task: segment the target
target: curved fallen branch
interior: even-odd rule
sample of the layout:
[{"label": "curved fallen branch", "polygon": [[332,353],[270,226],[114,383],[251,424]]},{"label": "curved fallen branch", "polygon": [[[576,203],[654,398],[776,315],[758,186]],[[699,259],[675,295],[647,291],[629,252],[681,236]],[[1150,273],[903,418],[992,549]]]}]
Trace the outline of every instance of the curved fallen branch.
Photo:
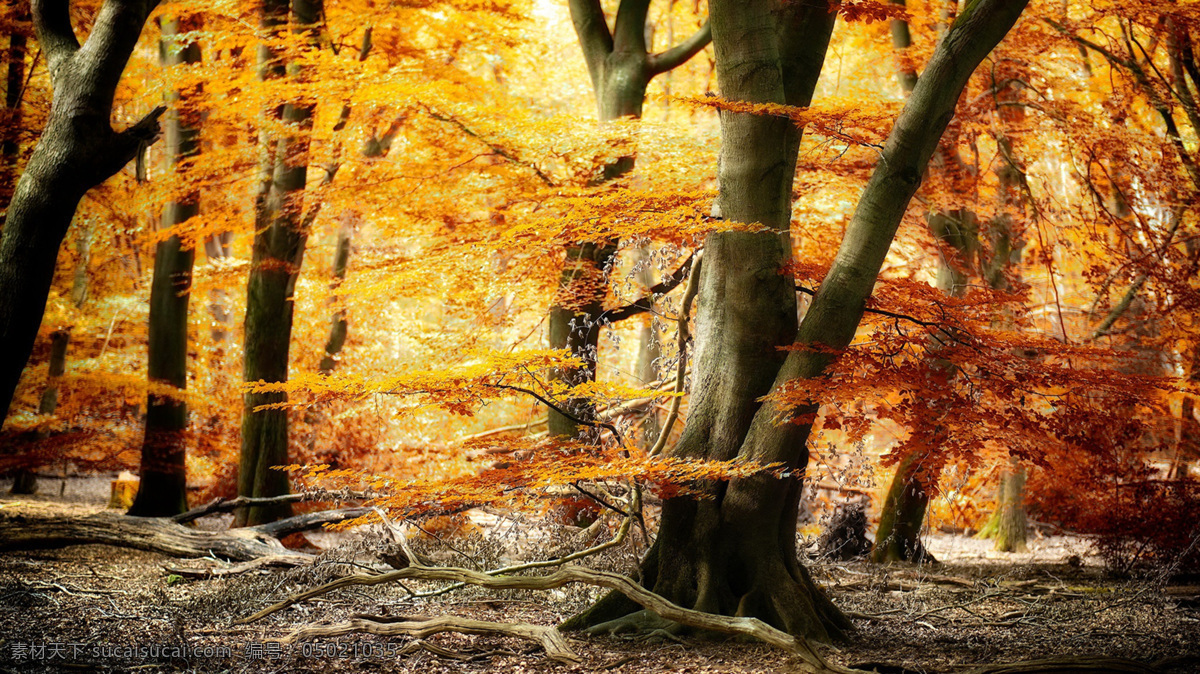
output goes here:
[{"label": "curved fallen branch", "polygon": [[644,588],[631,579],[618,574],[575,566],[566,566],[547,576],[492,575],[461,568],[412,566],[382,574],[346,576],[295,595],[245,618],[235,620],[234,625],[251,623],[292,605],[341,587],[377,585],[400,580],[454,581],[492,589],[543,590],[555,589],[571,583],[583,583],[617,591],[662,618],[696,629],[753,638],[800,657],[811,672],[833,672],[845,674],[855,671],[826,662],[807,641],[779,630],[755,618],[721,616],[683,608]]},{"label": "curved fallen branch", "polygon": [[233,499],[218,497],[207,503],[170,518],[174,522],[183,524],[213,514],[227,512],[247,506],[319,501],[336,502],[351,500],[361,500],[375,498],[373,494],[345,491],[308,490],[303,492],[271,497],[253,497],[239,496]]},{"label": "curved fallen branch", "polygon": [[395,622],[381,622],[359,618],[338,624],[323,626],[311,626],[297,629],[281,640],[283,644],[323,637],[334,637],[361,632],[383,636],[407,635],[421,639],[441,632],[453,632],[469,634],[495,634],[520,638],[538,643],[551,659],[568,664],[576,664],[581,660],[569,646],[565,637],[556,628],[523,623],[501,623],[450,616],[442,616],[428,619],[414,619],[402,618]]}]

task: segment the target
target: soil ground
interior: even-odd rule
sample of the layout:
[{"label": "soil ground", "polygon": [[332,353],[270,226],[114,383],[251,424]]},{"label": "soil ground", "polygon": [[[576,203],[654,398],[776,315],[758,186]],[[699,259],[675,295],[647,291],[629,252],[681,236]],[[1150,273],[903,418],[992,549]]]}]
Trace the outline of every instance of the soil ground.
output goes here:
[{"label": "soil ground", "polygon": [[[0,553],[0,671],[399,672],[784,672],[797,670],[788,655],[759,644],[695,637],[664,641],[572,636],[569,642],[583,661],[573,667],[549,661],[538,647],[510,638],[446,634],[430,637],[427,642],[459,654],[457,659],[421,650],[400,654],[412,638],[354,635],[278,647],[274,641],[300,626],[344,621],[354,615],[455,616],[554,625],[585,605],[598,594],[585,587],[542,593],[460,591],[429,600],[412,600],[401,586],[346,589],[291,607],[252,625],[232,626],[231,622],[312,585],[352,571],[346,563],[370,559],[371,538],[353,534],[319,534],[312,539],[328,547],[314,567],[266,570],[218,579],[173,579],[162,565],[179,562],[157,554],[99,546]],[[918,567],[809,562],[815,577],[859,626],[854,641],[823,650],[828,658],[843,664],[885,663],[917,672],[957,672],[978,665],[1054,656],[1105,655],[1156,663],[1162,672],[1200,673],[1200,583],[1151,576],[1120,579],[1106,572],[1081,539],[1068,536],[1037,538],[1026,555],[992,553],[988,542],[937,533],[926,544],[942,563]],[[497,526],[442,553],[446,564],[493,566],[523,549],[523,556],[553,555],[571,541],[563,529],[520,539],[517,526],[504,533]],[[58,489],[49,488],[50,496],[0,499],[0,509],[76,513],[98,510],[99,506],[59,500]],[[638,551],[626,549],[589,562],[596,566],[629,571]],[[186,658],[163,650],[184,645],[191,651]],[[431,540],[424,545],[433,555],[441,546]],[[408,583],[416,591],[434,586]]]}]

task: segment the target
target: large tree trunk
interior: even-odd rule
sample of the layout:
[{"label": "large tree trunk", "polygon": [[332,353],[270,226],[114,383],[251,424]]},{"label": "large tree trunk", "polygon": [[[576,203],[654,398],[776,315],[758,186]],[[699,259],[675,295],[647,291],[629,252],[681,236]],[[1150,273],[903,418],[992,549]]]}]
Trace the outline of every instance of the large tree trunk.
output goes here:
[{"label": "large tree trunk", "polygon": [[[297,132],[279,141],[274,153],[275,168],[266,201],[267,226],[258,228],[254,238],[251,270],[248,283],[245,325],[244,381],[278,383],[287,382],[293,311],[293,297],[308,234],[302,208],[306,181],[310,139],[315,101],[307,100],[287,104],[282,117]],[[271,467],[288,464],[288,409],[258,407],[286,402],[286,393],[245,393],[238,486],[240,496],[265,497],[289,493],[288,475]],[[315,46],[318,35],[322,0],[296,0],[292,5],[294,30]],[[291,504],[256,506],[237,511],[236,521],[240,525],[256,525],[290,515]],[[288,72],[294,79],[304,79],[304,70],[294,65]],[[270,16],[264,8],[264,25]]]},{"label": "large tree trunk", "polygon": [[[171,516],[187,510],[185,433],[188,417],[186,404],[182,398],[187,381],[188,311],[195,254],[194,248],[186,247],[176,234],[157,244],[151,290],[148,335],[148,377],[151,384],[165,385],[176,391],[175,395],[148,393],[145,435],[141,453],[139,489],[128,514],[139,516]],[[177,108],[169,113],[166,123],[166,151],[169,164],[174,166],[200,152],[200,119],[196,112]],[[165,18],[162,23],[163,37],[159,47],[162,65],[167,67],[201,63],[200,45],[194,40],[180,46],[171,36],[201,29],[201,23],[193,16],[186,21]],[[162,216],[162,228],[168,229],[185,222],[200,213],[200,194],[193,190],[179,200],[165,205]],[[176,92],[169,97],[178,102],[182,96]]]},{"label": "large tree trunk", "polygon": [[107,0],[101,8],[85,43],[81,48],[71,26],[68,0],[33,0],[32,11],[38,41],[46,55],[53,88],[53,101],[47,124],[13,195],[0,240],[0,352],[6,354],[0,365],[0,414],[6,415],[37,334],[52,281],[57,253],[83,194],[119,171],[158,133],[159,108],[125,131],[116,132],[110,122],[115,92],[123,70],[134,48],[146,18],[157,2],[153,0]]},{"label": "large tree trunk", "polygon": [[[764,358],[773,345],[745,337],[751,326],[770,328],[794,321],[794,293],[777,291],[765,297],[736,291],[792,284],[778,272],[789,251],[790,190],[796,143],[780,141],[795,130],[779,118],[722,113],[721,208],[727,219],[767,224],[780,234],[723,234],[709,237],[701,290],[724,286],[724,295],[710,295],[698,318],[699,348],[691,414],[675,456],[721,459],[733,456],[762,463],[781,462],[787,471],[783,477],[761,474],[710,487],[709,499],[674,498],[665,503],[659,536],[643,562],[640,582],[675,603],[708,611],[758,617],[792,633],[822,640],[837,637],[850,625],[814,585],[795,555],[798,504],[808,455],[806,444],[817,402],[799,410],[783,410],[774,403],[758,406],[745,388],[763,388]],[[1008,0],[974,0],[963,13],[941,44],[897,121],[849,225],[839,252],[797,332],[798,349],[790,351],[774,379],[774,385],[818,377],[853,337],[895,231],[972,71],[1015,22],[1025,3]],[[727,98],[760,102],[794,102],[803,92],[790,86],[796,63],[814,63],[818,74],[833,20],[826,3],[794,4],[790,12],[775,14],[768,0],[713,1],[711,15],[721,93]],[[589,610],[565,623],[564,628],[588,627],[627,615],[637,608],[611,594]],[[728,371],[730,360],[752,351],[759,346],[758,369]],[[782,50],[775,37],[775,16],[787,23]],[[779,414],[795,412],[792,422],[777,424]]]}]

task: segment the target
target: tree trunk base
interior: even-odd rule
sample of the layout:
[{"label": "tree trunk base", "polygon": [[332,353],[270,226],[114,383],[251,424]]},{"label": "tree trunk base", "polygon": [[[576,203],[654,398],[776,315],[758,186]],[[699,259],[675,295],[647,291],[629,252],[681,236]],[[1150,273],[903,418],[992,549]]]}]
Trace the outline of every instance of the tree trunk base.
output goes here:
[{"label": "tree trunk base", "polygon": [[9,493],[16,495],[32,495],[37,493],[38,489],[38,480],[36,474],[32,471],[23,469],[14,474],[14,481]]},{"label": "tree trunk base", "polygon": [[[687,535],[683,540],[662,532],[642,563],[640,583],[650,591],[679,606],[719,615],[757,618],[769,625],[795,636],[821,642],[844,641],[855,626],[834,606],[795,557],[783,549],[773,537],[756,535],[753,529],[724,528],[721,545],[704,544]],[[641,625],[647,619],[637,616],[642,607],[618,592],[611,592],[587,610],[569,619],[559,627],[564,630],[595,630],[600,632],[673,630],[660,623]]]}]

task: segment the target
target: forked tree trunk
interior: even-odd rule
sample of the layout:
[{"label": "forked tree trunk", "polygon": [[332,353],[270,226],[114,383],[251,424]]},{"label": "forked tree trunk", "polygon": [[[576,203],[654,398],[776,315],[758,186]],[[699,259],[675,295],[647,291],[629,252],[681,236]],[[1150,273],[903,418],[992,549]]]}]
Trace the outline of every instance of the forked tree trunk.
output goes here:
[{"label": "forked tree trunk", "polygon": [[[664,503],[661,532],[641,566],[641,583],[675,603],[707,611],[758,617],[792,633],[819,639],[835,638],[850,628],[849,622],[816,587],[795,555],[797,516],[808,452],[806,445],[817,403],[810,403],[791,423],[777,424],[778,405],[755,403],[760,392],[792,381],[818,377],[852,339],[892,239],[970,74],[1013,24],[1026,4],[1021,0],[973,0],[943,40],[891,132],[833,264],[796,334],[801,349],[790,351],[775,376],[779,353],[774,347],[787,342],[796,307],[792,281],[778,273],[790,252],[790,195],[796,144],[799,134],[784,120],[722,112],[721,209],[728,219],[766,224],[779,234],[732,233],[709,236],[700,291],[707,294],[697,321],[698,342],[691,415],[674,456],[784,463],[784,477],[762,474],[709,486],[709,499],[673,498]],[[715,0],[710,6],[720,88],[726,98],[759,102],[799,102],[801,88],[791,86],[797,73],[818,75],[833,19],[826,2],[794,3],[788,12],[775,13],[769,0]],[[565,629],[596,626],[638,610],[627,601],[611,593],[590,609],[564,624]],[[784,26],[782,45],[776,38],[776,16]],[[810,69],[796,71],[797,63],[807,63]]]},{"label": "forked tree trunk", "polygon": [[[646,24],[650,0],[621,0],[611,33],[599,0],[570,0],[569,5],[579,42],[589,70],[601,122],[641,117],[646,89],[652,78],[685,62],[705,47],[711,39],[707,25],[685,41],[661,54],[648,53],[646,37]],[[554,374],[556,379],[568,385],[578,385],[595,379],[598,340],[608,283],[607,274],[617,249],[616,242],[583,242],[567,246],[565,264],[559,280],[558,291],[548,317],[549,342],[552,348],[565,349],[583,361],[583,367],[561,369]],[[572,417],[589,421],[594,415],[594,408],[587,399],[565,400],[563,406],[570,416],[549,409],[549,431],[552,436],[577,436],[579,424]],[[634,167],[635,157],[629,154],[607,164],[594,182],[602,184],[626,174]]]},{"label": "forked tree trunk", "polygon": [[[256,230],[248,287],[245,323],[244,381],[278,383],[287,382],[294,307],[293,298],[308,233],[302,213],[315,101],[307,100],[287,104],[284,109],[283,121],[297,130],[289,137],[279,140],[274,153],[274,174],[266,198],[267,225]],[[258,409],[262,406],[287,402],[287,394],[278,392],[245,394],[237,493],[242,496],[265,497],[289,493],[288,474],[272,468],[288,464],[289,417],[286,408]],[[293,30],[314,46],[318,38],[322,0],[296,0],[292,6]],[[292,514],[290,503],[271,506],[256,506],[237,511],[235,522],[240,526],[263,524]],[[279,10],[286,16],[286,2],[278,7],[273,0],[270,12],[264,9],[263,24],[277,20]],[[306,72],[295,64],[289,70],[289,76],[302,81]],[[271,23],[267,28],[276,29],[282,23]]]},{"label": "forked tree trunk", "polygon": [[86,192],[116,173],[158,134],[158,118],[164,109],[158,108],[129,129],[118,133],[110,126],[113,101],[121,75],[156,0],[106,0],[98,12],[86,42],[81,47],[73,31],[68,0],[33,0],[31,9],[38,41],[46,56],[53,90],[53,100],[47,124],[17,185],[0,238],[0,351],[6,355],[0,362],[0,415],[6,415],[36,337],[52,282],[58,251],[80,200]]},{"label": "forked tree trunk", "polygon": [[[195,250],[185,246],[179,236],[172,235],[157,244],[151,290],[148,335],[148,378],[151,385],[165,385],[175,391],[175,395],[150,392],[148,396],[145,432],[141,454],[138,492],[127,514],[148,517],[171,516],[187,510],[186,477],[186,432],[188,417],[187,406],[182,396],[187,384],[188,318]],[[200,152],[200,120],[197,112],[186,109],[185,105],[170,111],[166,121],[166,155],[173,168]],[[160,59],[164,67],[201,63],[201,50],[198,42],[179,43],[176,36],[198,30],[203,26],[196,16],[184,20],[167,18],[162,21],[163,38],[160,43]],[[200,194],[195,189],[178,200],[164,205],[161,227],[168,229],[185,222],[200,213]],[[169,97],[178,104],[182,97],[177,91]]]}]

